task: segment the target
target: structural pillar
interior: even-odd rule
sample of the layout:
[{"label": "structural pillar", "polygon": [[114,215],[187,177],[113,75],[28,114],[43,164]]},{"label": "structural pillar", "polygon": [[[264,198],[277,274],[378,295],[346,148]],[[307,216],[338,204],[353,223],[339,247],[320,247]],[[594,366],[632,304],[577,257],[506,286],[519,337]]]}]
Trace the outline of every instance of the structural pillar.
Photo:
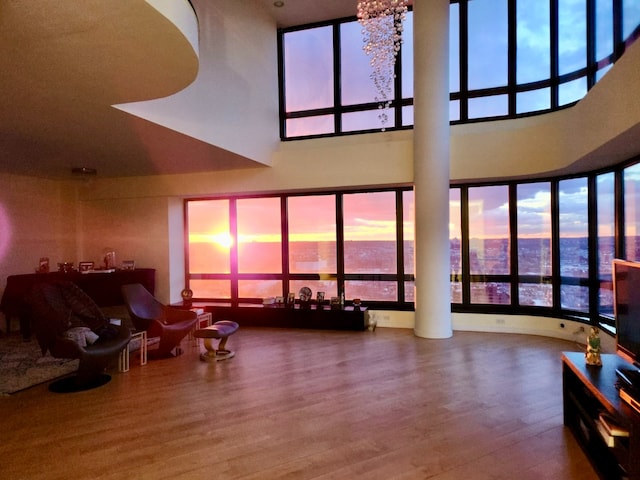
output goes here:
[{"label": "structural pillar", "polygon": [[447,338],[452,335],[450,277],[449,213],[450,147],[449,101],[449,0],[413,1],[414,81],[414,179],[415,209],[415,336],[429,338]]}]

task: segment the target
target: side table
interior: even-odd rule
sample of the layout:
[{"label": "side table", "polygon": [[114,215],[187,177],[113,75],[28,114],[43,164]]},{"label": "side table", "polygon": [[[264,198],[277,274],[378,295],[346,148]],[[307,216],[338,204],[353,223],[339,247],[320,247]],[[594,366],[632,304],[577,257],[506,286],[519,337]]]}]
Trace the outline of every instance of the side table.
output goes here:
[{"label": "side table", "polygon": [[141,331],[133,332],[131,336],[131,340],[121,352],[119,358],[119,372],[125,372],[129,371],[130,365],[130,345],[132,341],[137,340],[141,343],[139,348],[140,354],[140,365],[147,365],[147,333],[145,329]]},{"label": "side table", "polygon": [[194,330],[189,333],[189,338],[192,342],[197,340],[193,333],[195,330],[199,330],[207,327],[212,325],[212,314],[208,312],[198,313],[197,320]]}]

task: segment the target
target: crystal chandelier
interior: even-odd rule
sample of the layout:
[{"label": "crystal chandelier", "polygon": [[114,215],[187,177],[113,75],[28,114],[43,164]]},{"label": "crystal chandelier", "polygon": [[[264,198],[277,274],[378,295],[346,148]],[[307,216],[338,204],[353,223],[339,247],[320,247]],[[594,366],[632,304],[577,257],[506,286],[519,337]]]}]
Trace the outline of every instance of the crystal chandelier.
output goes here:
[{"label": "crystal chandelier", "polygon": [[370,63],[372,70],[370,77],[373,81],[377,94],[375,98],[379,105],[380,112],[378,116],[381,122],[383,132],[388,119],[388,111],[393,97],[395,60],[402,41],[403,22],[407,11],[407,0],[365,0],[357,2],[357,15],[358,21],[362,27],[363,41],[363,50],[370,58]]}]

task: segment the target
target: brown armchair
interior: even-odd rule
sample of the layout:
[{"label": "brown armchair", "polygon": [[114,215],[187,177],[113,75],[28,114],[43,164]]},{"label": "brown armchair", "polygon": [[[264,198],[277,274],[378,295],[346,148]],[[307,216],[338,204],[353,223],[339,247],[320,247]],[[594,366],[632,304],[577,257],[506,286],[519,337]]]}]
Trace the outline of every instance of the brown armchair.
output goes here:
[{"label": "brown armchair", "polygon": [[170,356],[175,349],[175,355],[179,355],[181,351],[179,345],[182,339],[195,327],[197,320],[197,314],[192,311],[173,308],[161,303],[140,284],[127,284],[120,288],[132,321],[137,330],[146,330],[148,338],[153,337],[161,337],[158,349],[153,352],[149,352],[150,356]]},{"label": "brown armchair", "polygon": [[30,313],[35,335],[44,355],[48,350],[53,357],[79,359],[79,366],[76,375],[63,378],[50,384],[49,389],[56,392],[68,392],[85,390],[103,385],[112,378],[104,372],[107,366],[115,362],[120,353],[130,340],[131,334],[129,327],[113,325],[89,296],[74,283],[68,281],[64,282],[38,284],[31,291],[29,297]]}]

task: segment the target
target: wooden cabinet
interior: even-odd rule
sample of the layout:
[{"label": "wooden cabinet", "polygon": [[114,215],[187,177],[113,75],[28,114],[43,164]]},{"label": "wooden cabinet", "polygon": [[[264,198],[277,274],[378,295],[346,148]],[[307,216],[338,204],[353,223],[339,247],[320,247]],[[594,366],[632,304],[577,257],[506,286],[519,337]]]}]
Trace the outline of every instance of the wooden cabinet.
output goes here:
[{"label": "wooden cabinet", "polygon": [[13,316],[20,319],[21,332],[26,338],[30,335],[28,318],[29,314],[28,297],[30,291],[36,284],[64,281],[71,281],[77,285],[94,300],[99,307],[104,307],[125,304],[120,289],[122,285],[132,283],[140,283],[153,294],[155,290],[155,269],[118,270],[114,272],[104,273],[57,272],[16,275],[9,276],[0,303],[0,309],[6,317],[7,333],[9,333],[10,321]]},{"label": "wooden cabinet", "polygon": [[[602,479],[640,479],[640,415],[636,411],[620,398],[619,392],[616,386],[618,378],[615,372],[616,368],[630,368],[630,364],[617,355],[609,354],[602,356],[603,367],[586,365],[583,352],[565,352],[562,356],[564,424],[572,431]],[[610,447],[598,428],[599,416],[603,411],[607,414],[629,433],[629,437],[615,436]]]}]

